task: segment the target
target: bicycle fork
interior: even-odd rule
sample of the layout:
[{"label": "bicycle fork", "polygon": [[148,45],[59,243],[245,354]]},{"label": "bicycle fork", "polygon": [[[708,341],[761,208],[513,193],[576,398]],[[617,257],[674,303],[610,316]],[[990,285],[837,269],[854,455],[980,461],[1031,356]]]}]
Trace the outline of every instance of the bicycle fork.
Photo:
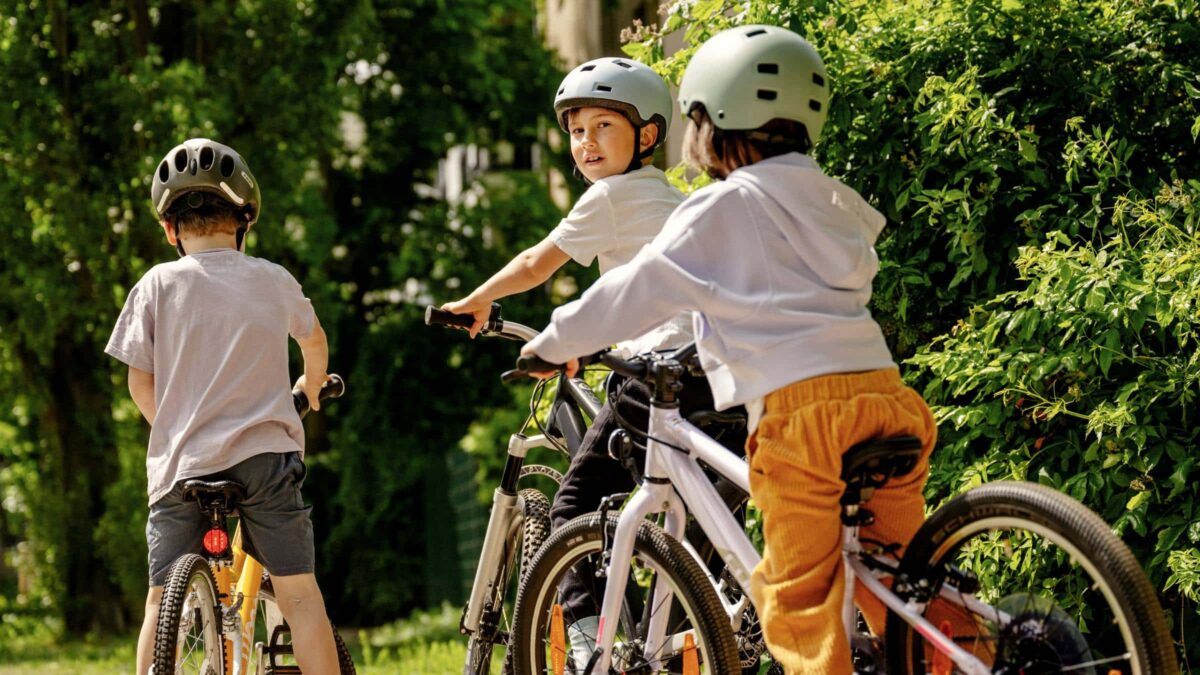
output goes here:
[{"label": "bicycle fork", "polygon": [[490,605],[505,581],[498,572],[505,563],[506,546],[521,525],[521,506],[516,487],[528,448],[545,445],[542,436],[528,437],[522,434],[513,434],[510,439],[505,467],[500,484],[493,493],[493,503],[478,564],[471,591],[460,622],[460,634],[472,634],[480,630],[485,606]]},{"label": "bicycle fork", "polygon": [[[624,507],[618,520],[606,568],[607,582],[597,632],[596,650],[600,653],[593,656],[591,673],[607,673],[611,664],[613,647],[630,568],[637,531],[644,519],[652,513],[666,512],[664,531],[677,540],[682,539],[686,522],[686,513],[681,502],[669,484],[646,481]],[[661,653],[669,619],[672,599],[670,586],[655,576],[650,603],[644,615],[650,617],[649,625],[645,627],[644,653],[648,658],[648,666],[655,671],[662,665],[658,657]]]}]

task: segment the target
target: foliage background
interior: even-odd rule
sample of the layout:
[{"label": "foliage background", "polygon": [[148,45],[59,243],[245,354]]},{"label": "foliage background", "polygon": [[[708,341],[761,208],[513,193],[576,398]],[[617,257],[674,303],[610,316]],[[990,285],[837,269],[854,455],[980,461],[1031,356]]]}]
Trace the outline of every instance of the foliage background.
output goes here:
[{"label": "foliage background", "polygon": [[[0,90],[12,93],[0,111],[0,267],[0,547],[0,612],[62,616],[69,630],[126,626],[138,617],[144,561],[141,451],[145,431],[123,391],[123,374],[99,353],[128,286],[151,265],[172,255],[155,232],[144,182],[160,156],[182,137],[207,133],[239,147],[266,188],[266,216],[250,246],[302,278],[334,340],[335,361],[354,393],[311,419],[309,496],[324,506],[317,524],[331,606],[340,621],[378,622],[450,595],[427,570],[452,562],[426,537],[446,508],[443,458],[473,421],[465,446],[477,452],[511,430],[525,400],[492,384],[512,354],[506,345],[470,344],[418,326],[419,303],[457,295],[542,234],[558,215],[532,162],[557,72],[536,38],[529,2],[363,0],[332,6],[269,0],[191,4],[163,1],[51,3],[0,0]],[[778,23],[809,37],[826,59],[834,94],[825,134],[815,154],[826,170],[859,190],[888,217],[873,308],[908,376],[935,406],[943,432],[929,488],[932,505],[983,481],[1017,477],[1060,487],[1102,513],[1149,568],[1188,660],[1199,658],[1200,518],[1195,477],[1198,267],[1197,235],[1200,7],[1195,0],[1099,1],[680,0],[668,3],[659,25],[634,27],[627,50],[677,82],[696,44],[733,23]],[[437,160],[460,142],[474,142],[515,158],[452,204],[435,198]],[[536,326],[563,295],[548,290],[505,309],[515,319]],[[18,588],[17,564],[36,567],[32,587]],[[685,47],[667,58],[664,46],[680,34]]]},{"label": "foliage background", "polygon": [[[51,618],[69,632],[124,631],[140,621],[145,585],[144,423],[127,398],[124,369],[101,352],[128,289],[150,266],[174,257],[160,235],[147,199],[150,173],[164,153],[187,136],[211,136],[240,149],[264,188],[264,216],[248,241],[251,252],[286,265],[302,281],[331,337],[333,368],[347,376],[352,394],[308,421],[308,498],[314,502],[321,575],[334,619],[344,624],[376,624],[456,593],[443,569],[456,565],[454,547],[445,545],[446,456],[481,405],[507,403],[510,394],[490,384],[512,354],[496,345],[470,345],[421,325],[419,304],[463,292],[544,231],[560,215],[533,163],[543,133],[546,95],[560,75],[536,35],[533,4],[516,0],[305,2],[50,2],[0,1],[0,177],[0,373],[0,607],[6,631],[23,629],[9,619],[25,614]],[[491,150],[500,170],[446,202],[437,168],[450,149],[468,144]],[[548,294],[535,294],[512,314],[533,323],[547,313]]]}]

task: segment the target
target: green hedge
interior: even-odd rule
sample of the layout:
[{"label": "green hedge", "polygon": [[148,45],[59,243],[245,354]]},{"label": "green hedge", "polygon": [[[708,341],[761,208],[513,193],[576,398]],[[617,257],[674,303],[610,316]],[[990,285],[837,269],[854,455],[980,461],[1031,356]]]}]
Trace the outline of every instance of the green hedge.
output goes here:
[{"label": "green hedge", "polygon": [[[913,383],[922,389],[940,417],[942,437],[928,490],[931,506],[984,481],[1018,477],[1057,486],[1101,513],[1137,554],[1159,589],[1189,656],[1197,657],[1196,601],[1200,596],[1200,516],[1193,476],[1196,435],[1198,267],[1196,233],[1200,74],[1200,6],[1193,0],[1146,2],[967,0],[963,2],[707,1],[672,3],[661,26],[640,27],[626,49],[677,81],[697,43],[731,24],[783,24],[812,40],[827,61],[833,96],[828,124],[814,154],[827,171],[861,191],[890,221],[878,245],[882,261],[872,308]],[[687,37],[685,49],[664,60],[661,37],[680,30]]]}]

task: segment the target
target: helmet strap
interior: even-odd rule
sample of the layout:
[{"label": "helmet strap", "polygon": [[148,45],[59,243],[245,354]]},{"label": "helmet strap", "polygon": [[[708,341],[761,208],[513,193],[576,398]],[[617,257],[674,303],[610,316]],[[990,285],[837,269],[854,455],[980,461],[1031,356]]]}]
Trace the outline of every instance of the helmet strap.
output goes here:
[{"label": "helmet strap", "polygon": [[634,151],[633,156],[629,165],[623,173],[627,174],[643,167],[643,160],[649,157],[653,156],[657,143],[644,151],[640,150],[640,132],[646,125],[642,127],[635,127],[634,132]]},{"label": "helmet strap", "polygon": [[574,161],[572,158],[573,170],[572,172],[575,177],[579,179],[589,188],[594,183],[584,175],[580,170],[577,165],[574,165]]},{"label": "helmet strap", "polygon": [[244,238],[247,231],[247,227],[243,226],[237,229],[235,235],[235,249],[240,252],[243,251]]}]

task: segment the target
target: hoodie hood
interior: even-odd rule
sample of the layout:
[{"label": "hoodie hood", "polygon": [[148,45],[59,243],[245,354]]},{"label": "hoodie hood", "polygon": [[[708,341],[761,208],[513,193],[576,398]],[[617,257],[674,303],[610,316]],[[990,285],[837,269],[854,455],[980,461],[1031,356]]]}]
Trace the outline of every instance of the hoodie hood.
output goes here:
[{"label": "hoodie hood", "polygon": [[768,213],[794,251],[823,283],[833,289],[855,290],[869,285],[878,269],[878,259],[873,246],[887,219],[851,188],[825,175],[811,157],[797,153],[789,153],[740,168],[731,173],[726,181],[748,190]]}]

